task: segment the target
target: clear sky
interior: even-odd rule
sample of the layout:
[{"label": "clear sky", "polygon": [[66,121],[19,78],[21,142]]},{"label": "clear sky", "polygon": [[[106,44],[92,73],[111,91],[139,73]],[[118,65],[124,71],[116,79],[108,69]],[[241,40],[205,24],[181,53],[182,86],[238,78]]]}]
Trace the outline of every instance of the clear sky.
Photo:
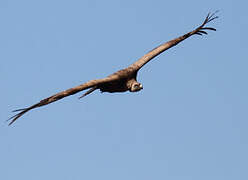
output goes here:
[{"label": "clear sky", "polygon": [[[140,180],[163,179],[174,180],[219,180],[248,179],[248,93],[247,76],[248,59],[247,50],[248,33],[247,11],[248,3],[244,0],[209,1],[189,0],[185,1],[145,0],[140,1],[128,0],[105,0],[73,0],[69,1],[59,0],[0,0],[0,78],[1,82],[0,121],[0,180],[7,180]],[[206,36],[197,36],[190,38],[151,61],[139,72],[138,79],[145,87],[142,91],[135,93],[122,93],[112,94],[96,92],[78,101],[80,93],[44,107],[30,111],[9,127],[5,120],[13,115],[12,110],[29,106],[48,96],[92,79],[101,78],[129,65],[150,50],[162,43],[192,30],[202,22],[209,11],[213,12],[218,9],[220,18],[211,22],[211,26],[217,28],[217,32],[211,32]]]}]

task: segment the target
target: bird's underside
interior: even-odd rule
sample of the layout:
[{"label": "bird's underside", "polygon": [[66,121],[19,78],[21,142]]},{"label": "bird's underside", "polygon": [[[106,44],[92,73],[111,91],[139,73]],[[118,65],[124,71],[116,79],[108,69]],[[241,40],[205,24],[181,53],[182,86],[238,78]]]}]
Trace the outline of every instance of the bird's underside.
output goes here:
[{"label": "bird's underside", "polygon": [[142,67],[152,59],[160,54],[166,50],[176,45],[182,41],[193,35],[200,35],[207,34],[206,30],[216,31],[216,29],[211,27],[205,27],[206,24],[219,17],[214,15],[216,13],[211,14],[209,13],[202,24],[194,30],[179,37],[165,43],[157,47],[150,51],[138,60],[126,68],[116,72],[109,76],[105,78],[101,79],[92,80],[80,85],[66,90],[58,93],[42,100],[36,104],[33,105],[27,108],[18,109],[13,112],[20,112],[8,119],[12,121],[10,121],[9,126],[14,122],[20,117],[24,114],[32,109],[46,105],[61,99],[68,96],[72,95],[84,90],[89,89],[79,98],[81,98],[89,94],[98,89],[102,92],[108,92],[112,93],[117,92],[123,92],[127,91],[134,92],[140,91],[143,87],[136,79],[137,74],[140,68]]}]

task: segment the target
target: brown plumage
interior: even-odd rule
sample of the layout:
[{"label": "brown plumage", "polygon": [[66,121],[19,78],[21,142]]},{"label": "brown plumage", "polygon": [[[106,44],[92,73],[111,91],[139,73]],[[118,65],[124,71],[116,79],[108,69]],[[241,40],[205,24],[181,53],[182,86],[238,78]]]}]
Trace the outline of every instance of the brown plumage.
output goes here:
[{"label": "brown plumage", "polygon": [[193,35],[200,35],[207,34],[206,30],[216,31],[217,30],[211,27],[205,27],[206,24],[219,17],[214,15],[216,13],[211,14],[209,13],[202,24],[194,30],[181,36],[177,38],[167,42],[157,47],[146,54],[130,66],[102,79],[92,80],[80,85],[66,90],[58,93],[47,98],[42,100],[36,104],[33,105],[27,108],[15,110],[14,112],[21,111],[15,115],[10,118],[11,122],[8,124],[10,125],[14,122],[20,117],[27,112],[32,109],[46,105],[61,99],[68,96],[72,95],[84,90],[90,89],[79,98],[81,98],[89,94],[95,90],[99,88],[101,92],[108,92],[112,93],[117,92],[124,92],[126,91],[135,92],[143,89],[142,85],[136,80],[137,74],[140,68],[142,67],[152,59],[157,56],[161,53],[170,48],[176,45],[182,41]]}]

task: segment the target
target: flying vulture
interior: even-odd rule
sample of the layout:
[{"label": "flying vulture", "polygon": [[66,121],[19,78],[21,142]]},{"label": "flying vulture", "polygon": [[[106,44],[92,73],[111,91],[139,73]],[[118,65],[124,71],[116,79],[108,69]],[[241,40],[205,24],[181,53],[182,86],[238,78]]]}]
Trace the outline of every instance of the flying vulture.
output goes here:
[{"label": "flying vulture", "polygon": [[13,112],[20,112],[8,119],[10,121],[9,126],[13,123],[24,114],[32,109],[47,105],[63,98],[77,93],[84,90],[89,89],[79,98],[81,98],[89,94],[98,89],[102,92],[107,92],[111,93],[118,92],[127,92],[125,91],[135,92],[139,91],[143,88],[141,83],[137,82],[136,78],[139,70],[147,63],[155,57],[166,50],[174,46],[193,35],[200,35],[207,34],[206,30],[216,31],[216,29],[211,27],[206,27],[204,26],[218,17],[213,13],[211,14],[209,13],[202,24],[194,30],[179,37],[162,44],[150,51],[142,57],[128,67],[124,69],[118,71],[102,79],[91,80],[85,83],[75,87],[60,92],[42,100],[36,104],[26,108],[14,110]]}]

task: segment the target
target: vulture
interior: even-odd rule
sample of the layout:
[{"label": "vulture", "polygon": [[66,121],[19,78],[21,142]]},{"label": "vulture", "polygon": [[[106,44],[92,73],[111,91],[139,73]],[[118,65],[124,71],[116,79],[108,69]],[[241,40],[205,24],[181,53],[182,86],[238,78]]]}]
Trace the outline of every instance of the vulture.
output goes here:
[{"label": "vulture", "polygon": [[142,90],[143,88],[142,84],[137,81],[137,74],[140,69],[151,60],[155,57],[162,53],[166,50],[176,45],[186,39],[194,35],[200,35],[207,34],[206,30],[215,31],[217,29],[205,25],[219,17],[214,14],[209,12],[202,24],[195,29],[179,37],[169,41],[162,44],[150,51],[135,62],[126,68],[118,71],[106,77],[101,79],[91,80],[85,83],[69,89],[63,91],[46,98],[35,104],[29,107],[15,110],[12,112],[19,112],[8,119],[10,125],[27,112],[31,110],[39,107],[44,106],[59,100],[68,96],[73,95],[84,90],[87,90],[83,95],[78,98],[81,98],[89,94],[98,89],[102,92],[107,92],[111,93],[120,92],[127,92],[125,91],[136,92]]}]

